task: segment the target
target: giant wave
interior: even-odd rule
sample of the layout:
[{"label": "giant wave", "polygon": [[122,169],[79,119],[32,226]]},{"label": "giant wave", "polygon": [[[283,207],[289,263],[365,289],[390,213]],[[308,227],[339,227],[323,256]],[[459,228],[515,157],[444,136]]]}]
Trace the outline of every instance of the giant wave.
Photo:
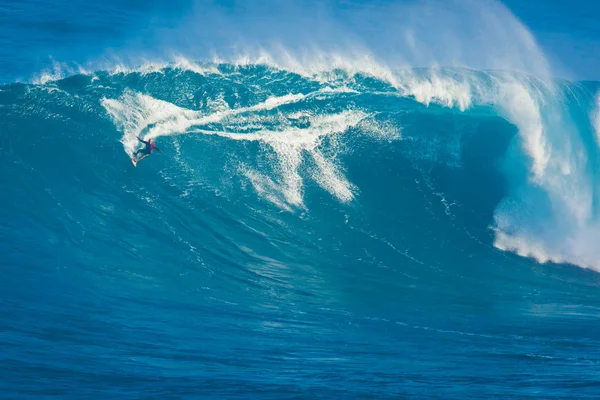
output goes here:
[{"label": "giant wave", "polygon": [[[401,157],[420,165],[460,168],[466,135],[457,125],[448,132],[433,122],[440,118],[464,120],[469,131],[484,118],[508,122],[516,132],[497,165],[498,170],[508,182],[504,196],[496,206],[489,227],[495,231],[494,246],[545,261],[565,262],[599,269],[599,256],[593,241],[598,227],[596,173],[598,138],[596,83],[574,84],[563,81],[542,80],[523,74],[477,71],[456,68],[388,71],[384,74],[359,73],[342,69],[300,74],[265,65],[197,64],[184,60],[174,65],[152,66],[132,71],[95,72],[37,86],[7,86],[3,97],[10,98],[25,90],[25,99],[55,100],[69,107],[89,108],[99,120],[110,119],[128,155],[133,151],[139,135],[171,143],[174,153],[173,162],[197,180],[189,164],[208,163],[213,171],[223,169],[227,163],[241,190],[248,184],[258,196],[287,211],[305,207],[303,196],[306,178],[311,180],[342,203],[361,202],[355,196],[362,190],[348,179],[341,157],[350,153],[360,158],[358,143],[400,141]],[[205,135],[215,135],[223,165],[209,159],[200,148],[191,153],[180,143],[198,142]],[[497,143],[498,129],[477,133],[491,143]],[[432,122],[420,126],[411,120],[417,115]],[[491,178],[483,191],[500,184]],[[115,133],[105,132],[106,140],[113,140]]]}]

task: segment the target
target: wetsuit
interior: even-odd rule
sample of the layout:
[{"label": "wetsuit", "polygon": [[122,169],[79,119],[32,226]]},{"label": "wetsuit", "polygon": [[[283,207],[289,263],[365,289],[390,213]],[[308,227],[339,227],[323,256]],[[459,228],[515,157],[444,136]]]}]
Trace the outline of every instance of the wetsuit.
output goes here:
[{"label": "wetsuit", "polygon": [[141,139],[138,136],[138,140],[146,145],[144,148],[138,150],[134,153],[134,157],[136,157],[136,158],[141,154],[145,156],[150,155],[155,150],[162,151],[157,147],[156,147],[155,143],[150,141],[145,141]]}]

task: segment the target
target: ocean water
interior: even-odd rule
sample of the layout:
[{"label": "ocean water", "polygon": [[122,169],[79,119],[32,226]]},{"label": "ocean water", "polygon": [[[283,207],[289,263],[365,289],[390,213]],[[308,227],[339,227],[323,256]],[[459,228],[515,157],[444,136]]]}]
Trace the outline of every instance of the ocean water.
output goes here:
[{"label": "ocean water", "polygon": [[[374,57],[294,56],[295,49],[278,56],[268,52],[242,57],[185,57],[131,62],[92,58],[134,30],[141,29],[149,15],[161,15],[160,32],[175,23],[177,13],[165,3],[108,2],[98,6],[34,1],[0,4],[2,84],[0,98],[0,398],[226,399],[231,398],[483,398],[598,398],[600,391],[600,293],[599,200],[600,83],[547,75],[547,59],[521,60],[517,69],[473,68],[468,65],[392,65]],[[128,158],[138,147],[136,136],[155,139],[164,154],[153,154],[134,167]],[[543,53],[526,35],[513,45]],[[512,16],[503,18],[507,25],[527,29]],[[497,3],[482,2],[487,7],[508,12]],[[192,1],[177,12],[192,12]]]}]

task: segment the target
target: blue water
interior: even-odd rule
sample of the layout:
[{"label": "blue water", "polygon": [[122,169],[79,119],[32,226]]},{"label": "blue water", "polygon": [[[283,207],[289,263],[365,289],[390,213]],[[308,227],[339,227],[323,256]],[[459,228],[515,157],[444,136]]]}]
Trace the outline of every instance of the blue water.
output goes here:
[{"label": "blue water", "polygon": [[[293,42],[284,43],[288,51],[250,48],[244,56],[221,50],[217,56],[200,56],[203,41],[190,48],[189,23],[181,15],[198,15],[199,10],[236,19],[251,7],[240,4],[107,2],[95,4],[32,1],[0,4],[0,253],[0,398],[275,398],[484,398],[598,398],[600,363],[599,199],[600,83],[582,80],[590,64],[569,70],[581,80],[556,78],[551,55],[527,37],[531,33],[500,3],[482,2],[479,16],[494,33],[484,40],[495,43],[518,30],[504,64],[476,53],[453,65],[421,65],[433,52],[396,65],[377,50],[329,48],[332,38],[323,39],[322,49],[302,53]],[[154,154],[134,167],[128,158],[138,147],[136,136],[155,139],[164,154]],[[354,2],[333,2],[330,6],[352,21]],[[454,27],[455,13],[427,14]],[[385,30],[372,26],[357,29],[381,38]],[[406,2],[416,20],[423,10],[418,3]],[[366,8],[375,15],[389,4],[381,1]],[[427,43],[417,30],[405,40]],[[291,32],[304,20],[299,13],[290,25]],[[312,36],[340,28],[333,23]],[[493,20],[511,28],[504,33]],[[148,40],[161,36],[160,47]],[[167,47],[179,50],[167,58]]]}]

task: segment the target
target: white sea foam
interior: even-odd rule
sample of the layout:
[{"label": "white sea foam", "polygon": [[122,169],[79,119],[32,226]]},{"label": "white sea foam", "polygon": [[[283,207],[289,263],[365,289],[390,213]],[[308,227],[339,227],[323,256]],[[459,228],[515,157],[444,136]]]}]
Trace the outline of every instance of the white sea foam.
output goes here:
[{"label": "white sea foam", "polygon": [[478,87],[471,82],[469,82],[466,75],[463,76],[459,79],[444,74],[435,70],[429,70],[425,76],[417,76],[411,71],[402,71],[395,84],[403,96],[411,96],[417,101],[426,105],[433,103],[439,104],[448,107],[456,107],[463,111],[469,108],[473,103],[474,92]]},{"label": "white sea foam", "polygon": [[181,108],[171,103],[156,99],[151,96],[127,90],[120,99],[103,99],[102,104],[120,130],[124,132],[122,141],[128,154],[132,153],[138,142],[136,137],[142,133],[145,139],[184,133],[192,126],[218,122],[226,118],[244,113],[268,110],[290,103],[299,101],[305,97],[300,94],[292,94],[279,97],[270,97],[263,102],[249,107],[230,109],[216,99],[218,111],[204,116],[201,112]]},{"label": "white sea foam", "polygon": [[179,55],[171,58],[166,61],[159,60],[155,61],[144,61],[132,66],[118,60],[113,66],[107,68],[108,72],[113,75],[122,74],[135,74],[146,75],[156,73],[163,74],[166,69],[173,69],[181,71],[189,71],[204,76],[212,74],[218,75],[222,75],[217,64],[211,63],[201,63],[195,62],[183,56]]},{"label": "white sea foam", "polygon": [[596,94],[595,99],[595,108],[592,112],[590,116],[595,133],[597,144],[600,148],[600,91]]},{"label": "white sea foam", "polygon": [[205,63],[203,64],[192,61],[183,56],[179,55],[174,58],[174,68],[184,71],[190,71],[203,76],[212,74],[217,75],[222,75],[221,71],[219,70],[217,65],[213,63]]},{"label": "white sea foam", "polygon": [[381,60],[377,60],[373,55],[364,50],[358,54],[348,50],[344,52],[326,51],[319,49],[314,49],[310,52],[305,52],[295,56],[283,48],[278,48],[275,52],[269,52],[264,49],[260,49],[257,57],[247,54],[234,57],[233,63],[240,66],[257,65],[265,65],[277,70],[285,70],[322,83],[335,81],[341,78],[351,77],[359,73],[367,76],[371,76],[385,82],[396,83],[396,77],[392,69],[386,66]]},{"label": "white sea foam", "polygon": [[164,62],[150,61],[146,61],[134,67],[131,67],[127,65],[122,63],[118,63],[107,71],[112,75],[125,74],[123,75],[131,74],[135,74],[146,75],[156,73],[164,73],[165,68],[166,68],[171,64]]},{"label": "white sea foam", "polygon": [[196,117],[198,113],[194,111],[184,109],[176,106],[168,102],[156,99],[150,96],[127,90],[119,100],[113,99],[103,99],[102,104],[117,126],[124,134],[121,140],[127,153],[130,157],[138,144],[137,136],[141,134],[144,129],[151,125],[161,122],[161,126],[166,125],[170,127],[187,126],[187,121]]},{"label": "white sea foam", "polygon": [[83,67],[79,65],[75,64],[61,63],[62,62],[53,61],[51,67],[43,69],[42,71],[37,74],[31,79],[31,83],[36,84],[43,85],[52,82],[60,80],[72,75],[79,74],[88,74],[89,72]]},{"label": "white sea foam", "polygon": [[582,127],[575,124],[565,108],[561,97],[550,91],[526,89],[522,83],[513,83],[505,86],[506,92],[501,92],[503,114],[517,125],[523,148],[531,161],[529,183],[513,186],[509,195],[500,205],[495,213],[496,247],[534,258],[541,262],[567,262],[582,266],[600,269],[600,250],[594,242],[600,232],[600,224],[593,207],[598,190],[591,170],[590,157],[595,157],[582,138]]},{"label": "white sea foam", "polygon": [[533,96],[530,90],[521,83],[516,80],[497,81],[498,89],[498,94],[497,103],[500,113],[517,126],[526,152],[532,158],[532,165],[531,170],[533,175],[537,180],[541,179],[549,160],[551,150],[546,140],[544,133],[544,128],[538,102]]},{"label": "white sea foam", "polygon": [[[324,137],[341,134],[356,126],[368,116],[364,112],[350,110],[332,114],[318,115],[300,115],[309,121],[306,127],[292,126],[285,115],[264,116],[264,112],[273,110],[288,104],[301,102],[310,95],[296,94],[269,97],[264,101],[251,106],[231,109],[224,103],[218,101],[208,114],[199,111],[189,110],[144,94],[127,91],[118,99],[103,99],[102,104],[123,134],[122,142],[127,153],[131,155],[139,144],[136,136],[141,135],[146,139],[195,132],[220,136],[231,140],[259,142],[271,150],[274,157],[269,171],[260,171],[244,165],[239,172],[247,177],[258,193],[283,209],[303,206],[304,177],[301,168],[302,162],[310,161],[309,176],[324,189],[344,203],[353,199],[352,186],[345,177],[335,159],[324,154],[320,148]],[[397,132],[388,133],[371,120],[365,126],[386,135],[388,140],[396,139]],[[218,122],[224,127],[229,127],[231,131],[216,131],[205,127]],[[274,128],[266,128],[265,124],[270,122]],[[298,118],[298,111],[289,114]]]},{"label": "white sea foam", "polygon": [[[352,186],[340,170],[334,159],[325,156],[319,148],[325,136],[341,134],[358,125],[367,115],[361,112],[347,111],[335,114],[311,117],[310,126],[306,128],[287,127],[277,131],[265,130],[247,134],[241,134],[226,132],[201,131],[206,134],[214,134],[234,140],[251,141],[257,141],[267,146],[274,152],[276,157],[275,174],[279,177],[279,181],[275,183],[271,177],[257,171],[249,171],[245,165],[243,171],[249,178],[259,194],[264,193],[269,189],[270,200],[277,204],[281,203],[282,198],[288,204],[294,206],[303,206],[303,191],[304,181],[300,169],[301,164],[305,159],[304,154],[309,155],[314,164],[312,169],[311,178],[324,189],[344,203],[353,199]],[[268,175],[274,171],[267,171]]]},{"label": "white sea foam", "polygon": [[501,230],[497,230],[494,245],[501,250],[511,251],[521,256],[533,258],[542,263],[550,262],[559,263],[569,263],[583,267],[590,268],[600,271],[600,258],[597,243],[597,239],[600,234],[600,224],[594,224],[576,229],[563,232],[554,231],[546,232],[539,232],[535,235],[528,232],[507,234]]}]

